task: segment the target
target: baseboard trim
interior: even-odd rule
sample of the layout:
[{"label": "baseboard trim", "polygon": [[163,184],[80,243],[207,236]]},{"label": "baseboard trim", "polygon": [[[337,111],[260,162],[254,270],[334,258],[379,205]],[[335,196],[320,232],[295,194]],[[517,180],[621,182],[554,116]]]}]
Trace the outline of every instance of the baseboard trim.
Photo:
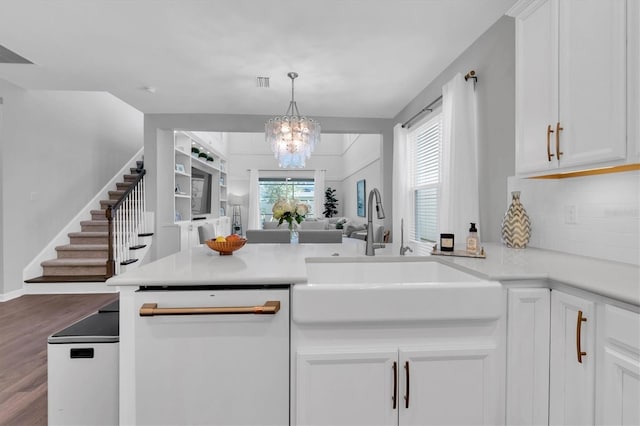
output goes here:
[{"label": "baseboard trim", "polygon": [[16,290],[6,293],[0,294],[0,302],[5,302],[19,297],[25,294],[25,289],[23,288],[21,289]]},{"label": "baseboard trim", "polygon": [[117,287],[107,285],[103,282],[66,282],[62,283],[24,283],[24,294],[75,294],[98,293],[117,293],[118,291]]}]

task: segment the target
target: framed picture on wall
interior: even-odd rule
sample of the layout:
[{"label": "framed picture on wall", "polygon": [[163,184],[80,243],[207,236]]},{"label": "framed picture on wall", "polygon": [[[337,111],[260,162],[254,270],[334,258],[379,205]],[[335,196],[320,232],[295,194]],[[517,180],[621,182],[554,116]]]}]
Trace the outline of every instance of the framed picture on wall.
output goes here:
[{"label": "framed picture on wall", "polygon": [[366,191],[366,184],[364,179],[357,181],[356,187],[357,195],[356,199],[357,201],[357,215],[361,217],[365,217],[366,215],[365,199]]}]

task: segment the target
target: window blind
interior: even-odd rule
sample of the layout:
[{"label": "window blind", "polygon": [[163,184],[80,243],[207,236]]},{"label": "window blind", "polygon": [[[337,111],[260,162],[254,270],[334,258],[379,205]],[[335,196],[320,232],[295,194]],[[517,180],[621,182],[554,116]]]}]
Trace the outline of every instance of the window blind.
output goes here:
[{"label": "window blind", "polygon": [[414,213],[413,222],[410,232],[410,238],[417,243],[431,243],[437,241],[438,219],[438,206],[440,193],[441,175],[441,159],[442,123],[440,113],[410,133],[409,137],[411,148],[410,153],[412,164],[412,190],[414,206]]}]

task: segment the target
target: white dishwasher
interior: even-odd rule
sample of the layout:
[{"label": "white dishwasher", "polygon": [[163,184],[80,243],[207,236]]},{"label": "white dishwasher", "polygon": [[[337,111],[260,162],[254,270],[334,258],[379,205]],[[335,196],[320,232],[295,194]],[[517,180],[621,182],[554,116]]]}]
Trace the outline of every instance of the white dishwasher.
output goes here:
[{"label": "white dishwasher", "polygon": [[289,284],[280,286],[186,287],[145,287],[136,292],[135,348],[136,354],[136,420],[139,425],[289,425],[289,311],[290,299]]}]

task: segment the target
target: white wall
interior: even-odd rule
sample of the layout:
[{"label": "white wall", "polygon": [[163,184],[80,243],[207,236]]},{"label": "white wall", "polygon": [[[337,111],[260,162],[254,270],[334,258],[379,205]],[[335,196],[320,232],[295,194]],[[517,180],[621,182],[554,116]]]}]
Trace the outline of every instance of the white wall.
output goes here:
[{"label": "white wall", "polygon": [[[382,185],[383,184],[382,177],[381,151],[382,145],[380,135],[345,135],[345,152],[342,161],[344,173],[340,200],[342,200],[344,216],[354,219],[358,218],[357,214],[356,197],[356,182],[365,178],[365,204],[368,197],[368,193],[374,188],[378,188],[383,196],[385,191]],[[382,203],[386,213],[388,203]],[[367,220],[363,216],[362,221]]]},{"label": "white wall", "polygon": [[[162,136],[164,131],[182,130],[211,132],[250,133],[263,134],[265,122],[272,117],[268,116],[221,114],[144,114],[144,125],[145,166],[147,170],[147,204],[150,210],[156,213],[156,233],[159,241],[176,240],[175,233],[169,223],[163,222],[160,211],[172,202],[173,193],[166,191],[166,187],[158,185],[162,174],[158,169],[162,165],[160,144],[166,144],[168,139]],[[390,228],[391,208],[391,178],[393,121],[389,119],[365,118],[313,117],[321,123],[323,135],[344,134],[382,134],[382,156],[380,163],[382,192]],[[261,156],[259,151],[254,158],[253,154],[244,156],[239,171],[249,169],[255,165],[259,168]],[[256,136],[254,149],[259,150],[268,149],[262,136]],[[313,158],[307,163],[308,169],[313,170],[317,167],[323,167],[327,164],[314,164],[321,156],[317,155],[317,160]],[[158,253],[158,247],[162,244],[155,244],[152,248],[152,259],[156,259],[167,253]],[[240,195],[241,188],[229,182],[228,191]],[[327,186],[337,187],[330,175],[325,181]],[[233,142],[228,142],[229,153],[234,151]],[[269,169],[278,169],[274,160]],[[174,252],[179,245],[176,241],[172,246]],[[243,220],[246,221],[246,211],[242,211]],[[318,154],[320,154],[323,148],[318,147]]]},{"label": "white wall", "polygon": [[351,135],[335,134],[323,134],[321,142],[307,162],[307,167],[301,170],[279,169],[269,146],[265,141],[263,133],[231,132],[225,133],[229,149],[228,165],[229,175],[229,193],[244,197],[242,208],[243,229],[247,229],[247,219],[249,180],[249,169],[254,168],[260,170],[260,177],[280,177],[313,178],[315,169],[326,170],[324,188],[317,192],[324,198],[324,189],[329,186],[335,189],[338,202],[338,216],[357,217],[355,203],[355,181],[366,178],[367,188],[381,187],[381,159],[382,137],[378,134]]},{"label": "white wall", "polygon": [[113,176],[142,146],[143,134],[143,114],[110,94],[102,92],[26,91],[0,79],[0,95],[4,100],[4,118],[1,136],[2,162],[2,191],[3,263],[1,293],[5,294],[22,289],[22,269]]},{"label": "white wall", "polygon": [[[511,198],[510,191],[517,190],[521,191],[521,201],[531,219],[532,231],[529,246],[633,264],[640,265],[640,187],[640,171],[550,180],[509,178],[508,203]],[[569,206],[575,206],[575,223],[570,223]]]}]

